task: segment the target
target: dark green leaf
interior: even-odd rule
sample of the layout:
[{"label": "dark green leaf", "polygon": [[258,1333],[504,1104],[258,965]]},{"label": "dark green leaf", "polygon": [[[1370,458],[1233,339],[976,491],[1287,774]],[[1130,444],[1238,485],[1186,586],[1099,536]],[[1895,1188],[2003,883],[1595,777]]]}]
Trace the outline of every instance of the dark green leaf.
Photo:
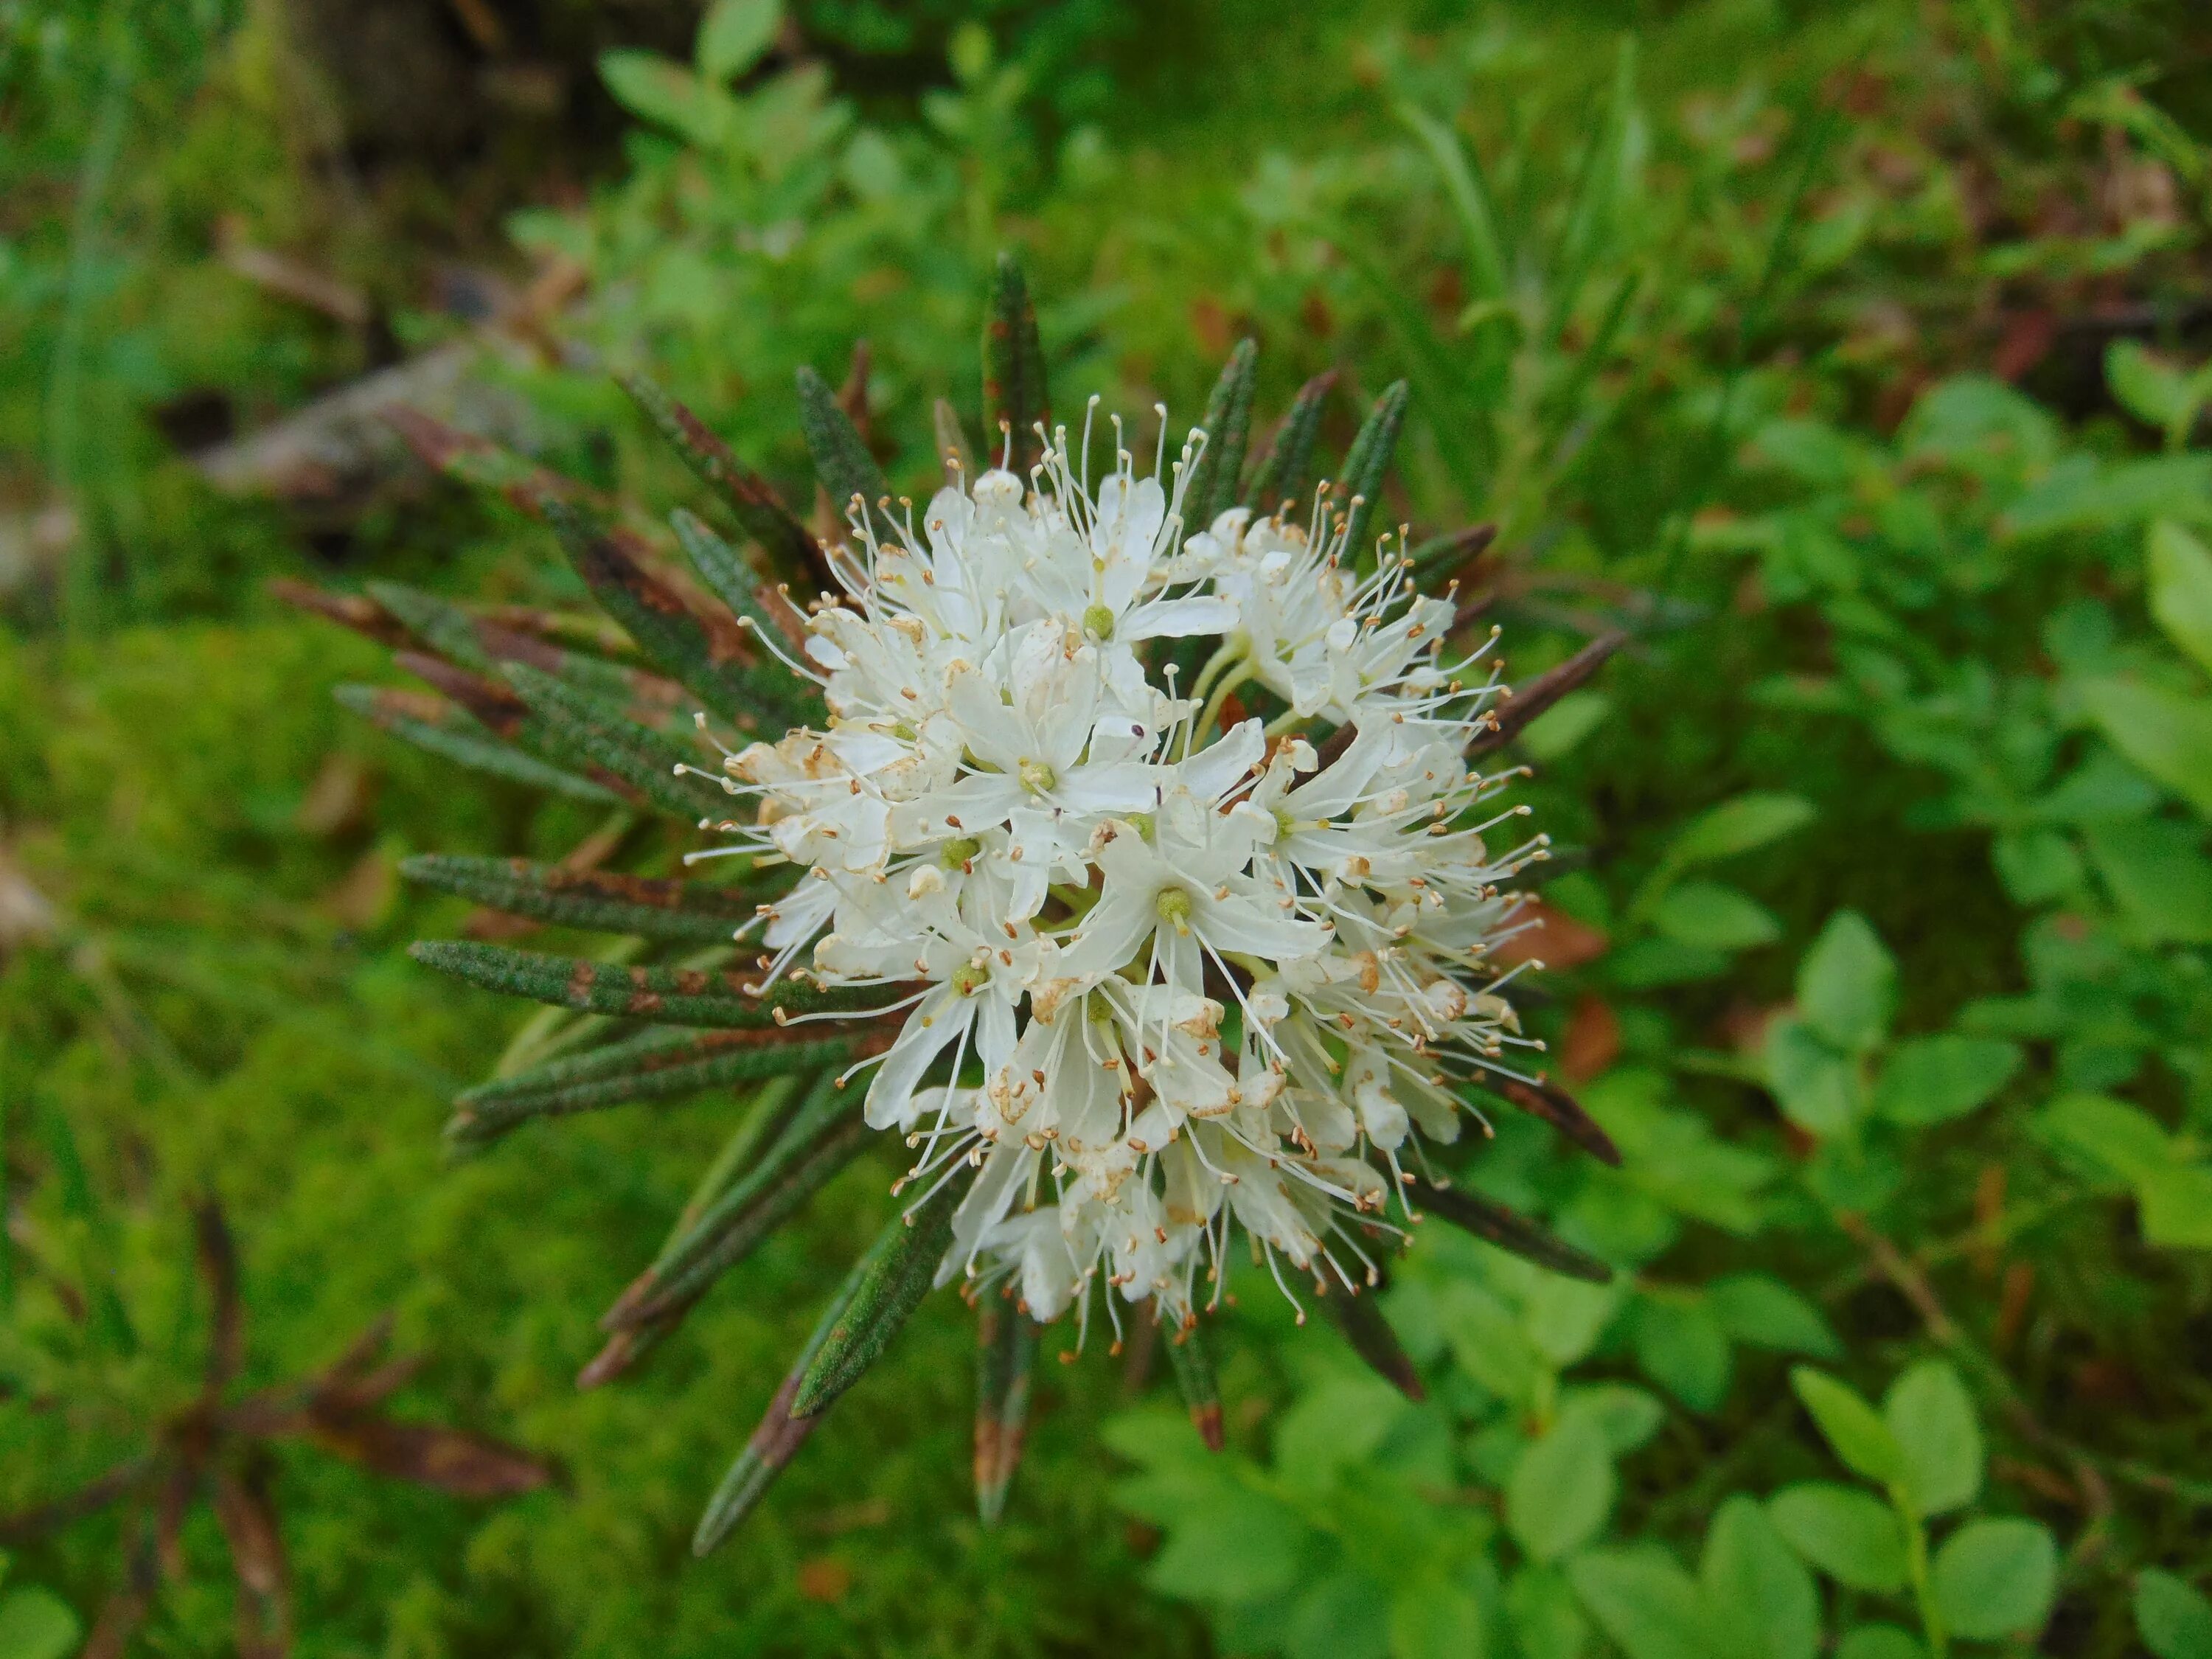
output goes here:
[{"label": "dark green leaf", "polygon": [[1414,1188],[1418,1203],[1445,1220],[1504,1250],[1554,1271],[1595,1284],[1610,1280],[1613,1270],[1605,1263],[1557,1238],[1547,1229],[1500,1203],[1465,1188],[1443,1187],[1421,1180]]},{"label": "dark green leaf", "polygon": [[1395,451],[1410,396],[1409,384],[1402,379],[1390,386],[1378,399],[1357,434],[1345,463],[1340,486],[1347,498],[1347,550],[1352,559],[1364,559],[1366,535],[1381,500],[1383,483]]},{"label": "dark green leaf", "polygon": [[1186,496],[1187,530],[1194,532],[1208,529],[1217,516],[1236,504],[1249,442],[1256,367],[1257,343],[1248,337],[1238,343],[1214,384],[1200,424],[1207,434],[1206,447],[1195,464]]},{"label": "dark green leaf", "polygon": [[761,547],[772,569],[788,580],[815,574],[821,568],[817,544],[803,524],[787,509],[766,480],[738,460],[726,443],[689,410],[642,374],[617,376],[622,386],[699,477],[725,501],[746,536]]},{"label": "dark green leaf", "polygon": [[742,969],[637,966],[528,951],[475,941],[417,941],[409,951],[417,962],[489,990],[576,1010],[672,1025],[768,1031],[781,1024],[777,1016],[811,1006],[850,1006],[847,993],[824,998],[793,983],[781,982],[769,996],[755,994],[750,974]]},{"label": "dark green leaf", "polygon": [[2212,1600],[2178,1576],[2155,1568],[2144,1570],[2138,1577],[2132,1605],[2138,1632],[2156,1659],[2212,1659]]},{"label": "dark green leaf", "polygon": [[[844,519],[855,495],[872,511],[890,496],[890,488],[878,462],[827,383],[810,367],[800,367],[796,374],[802,431],[821,485],[840,521]],[[875,518],[879,528],[887,528],[888,523],[878,512]]]},{"label": "dark green leaf", "polygon": [[625,1103],[681,1098],[711,1089],[794,1073],[851,1060],[855,1044],[848,1037],[794,1042],[781,1032],[723,1031],[703,1033],[653,1031],[467,1091],[459,1097],[446,1134],[458,1147],[480,1146],[532,1119],[567,1115]]},{"label": "dark green leaf", "polygon": [[967,1186],[957,1176],[945,1179],[910,1211],[895,1215],[854,1272],[854,1289],[803,1378],[793,1404],[796,1414],[817,1414],[850,1388],[884,1351],[929,1288],[937,1268],[951,1243],[952,1217]]},{"label": "dark green leaf", "polygon": [[643,653],[717,714],[742,726],[751,724],[743,668],[746,659],[757,651],[730,617],[695,612],[678,592],[646,570],[613,536],[597,532],[566,503],[549,502],[546,514],[571,562],[602,606],[621,623]]},{"label": "dark green leaf", "polygon": [[654,805],[688,821],[720,821],[732,812],[732,798],[717,781],[679,767],[702,769],[698,754],[598,702],[579,696],[556,679],[519,663],[504,665],[503,676],[544,726],[540,741],[565,758],[600,769],[625,782]]},{"label": "dark green leaf", "polygon": [[1217,1367],[1212,1352],[1210,1330],[1202,1321],[1195,1321],[1181,1330],[1164,1332],[1170,1363],[1194,1425],[1208,1450],[1218,1452],[1225,1443]]},{"label": "dark green leaf", "polygon": [[461,766],[508,781],[596,803],[618,805],[623,797],[599,784],[541,761],[490,737],[479,723],[444,701],[395,689],[342,684],[333,694],[340,703],[393,736]]},{"label": "dark green leaf", "polygon": [[681,942],[727,943],[736,929],[753,921],[759,896],[725,888],[507,859],[428,854],[404,860],[399,869],[404,878],[505,912],[575,928]]},{"label": "dark green leaf", "polygon": [[840,1089],[834,1071],[824,1071],[795,1113],[750,1170],[707,1206],[686,1233],[669,1243],[652,1267],[629,1286],[602,1321],[604,1328],[616,1329],[662,1322],[695,1302],[720,1274],[738,1263],[853,1158],[865,1140],[860,1091]]},{"label": "dark green leaf", "polygon": [[987,1295],[978,1302],[977,1405],[975,1425],[974,1475],[980,1519],[985,1526],[995,1526],[1002,1515],[1008,1489],[1020,1461],[1025,1438],[1031,1375],[1038,1340],[1038,1325],[1002,1298]]},{"label": "dark green leaf", "polygon": [[1049,433],[1051,416],[1045,366],[1033,305],[1019,264],[1010,253],[1001,252],[996,259],[982,343],[982,370],[986,417],[985,441],[994,448],[992,465],[999,464],[1000,447],[1011,439],[1012,470],[1024,479],[1041,459],[1044,441],[1036,429],[1040,424]]},{"label": "dark green leaf", "polygon": [[1301,388],[1291,410],[1278,428],[1269,452],[1242,500],[1262,515],[1295,507],[1307,484],[1316,436],[1327,399],[1338,375],[1331,369],[1312,378]]}]

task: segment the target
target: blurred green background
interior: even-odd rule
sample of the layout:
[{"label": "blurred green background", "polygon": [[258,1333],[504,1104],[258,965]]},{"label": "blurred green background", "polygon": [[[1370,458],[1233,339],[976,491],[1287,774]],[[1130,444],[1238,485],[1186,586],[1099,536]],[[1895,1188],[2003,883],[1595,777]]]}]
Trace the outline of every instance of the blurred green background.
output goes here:
[{"label": "blurred green background", "polygon": [[[2212,21],[2196,0],[1206,4],[1021,0],[0,0],[0,1516],[26,1513],[186,1432],[212,1333],[192,1215],[218,1198],[238,1243],[245,1392],[314,1373],[387,1309],[416,1373],[392,1411],[526,1447],[560,1479],[504,1503],[424,1489],[295,1437],[224,1464],[274,1515],[281,1553],[221,1504],[192,1507],[149,1579],[127,1510],[1,1528],[0,1659],[70,1652],[137,1595],[136,1653],[257,1651],[251,1607],[276,1606],[300,1654],[1236,1654],[1900,1659],[1919,1653],[2212,1654]],[[405,580],[471,605],[574,605],[581,591],[538,526],[412,465],[375,410],[414,403],[546,461],[641,514],[686,495],[606,371],[648,367],[806,507],[793,370],[843,379],[863,337],[872,428],[895,480],[929,477],[933,399],[975,413],[984,284],[1001,246],[1028,264],[1059,402],[1191,416],[1237,338],[1260,340],[1264,410],[1332,367],[1331,453],[1392,379],[1415,394],[1390,513],[1424,531],[1500,525],[1481,570],[1516,679],[1620,625],[1630,647],[1522,741],[1538,823],[1571,854],[1547,887],[1534,1029],[1628,1157],[1620,1172],[1578,1165],[1533,1124],[1502,1121],[1467,1174],[1623,1269],[1607,1291],[1544,1279],[1464,1240],[1423,1237],[1386,1302],[1430,1384],[1416,1407],[1253,1284],[1224,1322],[1231,1450],[1209,1459],[1138,1349],[1049,1366],[1006,1521],[982,1529],[968,1492],[970,1324],[932,1303],[722,1554],[690,1560],[692,1520],[848,1258],[875,1232],[895,1159],[864,1158],[619,1386],[577,1394],[599,1312],[650,1255],[730,1126],[726,1098],[577,1117],[448,1165],[437,1133],[449,1097],[490,1068],[525,1016],[416,969],[403,948],[468,918],[396,876],[416,851],[564,855],[600,824],[596,809],[465,775],[344,714],[335,685],[398,680],[378,647],[287,605],[268,584]]]}]

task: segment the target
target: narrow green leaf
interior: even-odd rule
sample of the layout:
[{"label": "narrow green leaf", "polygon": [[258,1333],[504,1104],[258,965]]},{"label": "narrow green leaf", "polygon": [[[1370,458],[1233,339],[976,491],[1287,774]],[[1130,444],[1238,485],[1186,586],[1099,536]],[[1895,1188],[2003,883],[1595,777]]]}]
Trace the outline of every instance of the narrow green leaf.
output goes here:
[{"label": "narrow green leaf", "polygon": [[720,820],[732,811],[731,798],[716,781],[677,768],[698,765],[697,753],[592,700],[580,696],[556,678],[520,664],[503,665],[503,677],[544,724],[543,743],[562,757],[600,769],[629,785],[655,805],[687,821]]},{"label": "narrow green leaf", "polygon": [[431,594],[396,583],[375,581],[368,589],[378,604],[450,663],[483,677],[497,677],[504,662],[522,663],[567,683],[576,693],[623,707],[672,708],[681,696],[680,689],[663,678],[588,653],[566,649],[544,638],[502,626]]},{"label": "narrow green leaf", "polygon": [[810,1436],[822,1413],[802,1413],[793,1409],[802,1382],[859,1294],[862,1285],[862,1268],[856,1268],[823,1310],[808,1340],[783,1380],[758,1425],[708,1503],[696,1529],[692,1547],[695,1556],[703,1557],[725,1540],[756,1507],[775,1480]]},{"label": "narrow green leaf", "polygon": [[749,1030],[772,1030],[792,1013],[803,1011],[857,1009],[863,998],[852,991],[823,992],[786,979],[764,995],[754,992],[747,969],[627,965],[520,950],[474,941],[423,940],[409,947],[416,961],[489,990],[576,1010],[644,1020],[664,1025]]},{"label": "narrow green leaf", "polygon": [[1458,225],[1466,255],[1468,298],[1475,301],[1499,301],[1508,295],[1508,263],[1485,180],[1478,163],[1463,145],[1455,131],[1408,102],[1398,106],[1397,116],[1427,150],[1443,182]]},{"label": "narrow green leaf", "polygon": [[1348,524],[1347,547],[1352,558],[1364,558],[1368,530],[1379,505],[1384,481],[1395,455],[1411,393],[1408,381],[1401,380],[1392,384],[1378,399],[1355,438],[1344,465],[1341,488],[1348,493]]},{"label": "narrow green leaf", "polygon": [[679,594],[647,571],[612,536],[597,532],[566,503],[548,502],[546,514],[570,561],[601,605],[619,622],[646,654],[715,713],[742,725],[749,724],[746,686],[739,669],[754,650],[732,618],[694,612]]},{"label": "narrow green leaf", "polygon": [[1307,485],[1313,453],[1327,399],[1337,379],[1336,370],[1328,370],[1312,378],[1299,391],[1291,408],[1277,429],[1269,452],[1242,500],[1262,514],[1295,508]]},{"label": "narrow green leaf", "polygon": [[1182,1329],[1164,1331],[1170,1366],[1193,1424],[1208,1450],[1218,1452],[1225,1445],[1218,1371],[1211,1346],[1211,1330],[1202,1321],[1195,1321]]},{"label": "narrow green leaf", "polygon": [[1414,1188],[1419,1204],[1443,1219],[1504,1250],[1570,1277],[1599,1284],[1611,1280],[1612,1270],[1606,1263],[1558,1239],[1547,1228],[1497,1201],[1465,1188],[1440,1186],[1420,1180]]},{"label": "narrow green leaf", "polygon": [[1028,1415],[1031,1375],[1038,1342],[1038,1326],[1002,1298],[987,1295],[978,1302],[977,1401],[975,1425],[974,1473],[979,1517],[985,1527],[996,1526],[1003,1514],[1007,1492],[1023,1455]]},{"label": "narrow green leaf", "polygon": [[622,797],[599,784],[541,761],[490,737],[479,724],[448,703],[390,688],[351,684],[337,687],[334,695],[340,703],[393,736],[461,766],[510,782],[547,790],[581,800],[610,805],[619,804]]},{"label": "narrow green leaf", "polygon": [[[680,508],[672,514],[670,522],[683,550],[710,592],[752,627],[760,642],[757,665],[737,672],[738,683],[771,709],[773,720],[789,726],[822,723],[825,714],[818,690],[785,665],[776,653],[794,651],[761,595],[758,580],[736,551],[694,515]],[[789,611],[789,602],[778,596],[777,602]]]},{"label": "narrow green leaf", "polygon": [[967,1188],[962,1180],[946,1179],[910,1212],[895,1215],[855,1271],[856,1288],[801,1381],[793,1404],[795,1414],[817,1414],[850,1388],[884,1352],[929,1289],[937,1267],[951,1243],[952,1216]]},{"label": "narrow green leaf", "polygon": [[725,441],[692,412],[648,377],[634,374],[617,376],[619,383],[681,456],[696,476],[723,500],[746,535],[761,548],[771,568],[787,580],[814,576],[822,568],[817,543],[803,524],[786,507],[766,479],[738,460]]},{"label": "narrow green leaf", "polygon": [[986,443],[994,450],[991,464],[997,465],[1000,447],[1011,439],[1012,471],[1024,478],[1041,458],[1043,441],[1036,428],[1050,428],[1051,416],[1044,361],[1033,304],[1019,265],[1010,252],[1002,252],[997,256],[982,342],[982,372],[986,415]]},{"label": "narrow green leaf", "polygon": [[1207,435],[1206,447],[1197,461],[1186,495],[1187,530],[1194,532],[1207,530],[1216,518],[1240,500],[1238,489],[1248,449],[1256,371],[1257,343],[1249,337],[1239,342],[1216,380],[1200,424]]},{"label": "narrow green leaf", "polygon": [[841,521],[856,495],[872,509],[891,495],[890,485],[880,467],[831,389],[813,368],[803,366],[797,372],[801,428],[820,483]]},{"label": "narrow green leaf", "polygon": [[737,928],[754,921],[759,895],[721,887],[531,862],[526,860],[427,854],[404,860],[399,871],[406,878],[510,914],[586,930],[700,944],[728,943]]},{"label": "narrow green leaf", "polygon": [[852,1159],[866,1139],[860,1091],[839,1088],[836,1072],[825,1071],[753,1167],[706,1206],[686,1233],[666,1247],[652,1267],[626,1290],[601,1322],[605,1328],[617,1329],[664,1321],[696,1301],[720,1274],[740,1261]]},{"label": "narrow green leaf", "polygon": [[701,1033],[655,1030],[473,1088],[459,1096],[446,1134],[458,1148],[471,1149],[488,1143],[526,1121],[634,1103],[684,1098],[700,1092],[846,1062],[853,1056],[853,1040],[840,1037],[795,1043],[769,1034],[730,1031]]}]

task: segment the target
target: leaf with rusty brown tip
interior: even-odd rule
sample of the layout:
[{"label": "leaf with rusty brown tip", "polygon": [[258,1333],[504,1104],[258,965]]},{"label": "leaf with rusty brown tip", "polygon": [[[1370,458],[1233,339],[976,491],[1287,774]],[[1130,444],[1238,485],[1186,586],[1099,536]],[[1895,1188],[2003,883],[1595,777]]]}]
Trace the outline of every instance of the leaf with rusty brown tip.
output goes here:
[{"label": "leaf with rusty brown tip", "polygon": [[1513,741],[1529,724],[1573,690],[1584,684],[1626,641],[1628,635],[1617,629],[1594,639],[1565,660],[1497,702],[1491,710],[1491,731],[1474,738],[1466,751],[1472,757],[1491,752]]}]

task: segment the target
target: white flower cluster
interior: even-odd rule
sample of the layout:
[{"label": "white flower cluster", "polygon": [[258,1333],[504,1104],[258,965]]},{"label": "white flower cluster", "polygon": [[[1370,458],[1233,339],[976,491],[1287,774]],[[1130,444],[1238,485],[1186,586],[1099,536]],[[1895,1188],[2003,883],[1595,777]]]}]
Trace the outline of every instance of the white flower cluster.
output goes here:
[{"label": "white flower cluster", "polygon": [[[974,1172],[941,1276],[1012,1289],[1035,1319],[1087,1313],[1094,1279],[1181,1322],[1220,1277],[1233,1217],[1273,1267],[1372,1282],[1356,1233],[1377,1223],[1408,1132],[1449,1142],[1460,1127],[1455,1079],[1525,1043],[1486,953],[1510,927],[1516,900],[1498,888],[1542,842],[1490,852],[1484,802],[1506,779],[1472,772],[1464,757],[1498,681],[1440,661],[1453,606],[1407,591],[1403,557],[1385,552],[1363,576],[1322,507],[1310,526],[1235,510],[1186,536],[1180,507],[1203,433],[1168,467],[1141,478],[1126,449],[1094,493],[1061,428],[1029,483],[1002,469],[944,490],[890,537],[855,503],[853,541],[832,554],[845,592],[815,605],[805,646],[830,720],[730,757],[726,787],[760,797],[744,843],[810,872],[765,919],[774,977],[799,957],[824,985],[899,987],[906,1018],[868,1085],[866,1118],[922,1149],[909,1180]],[[1238,693],[1269,714],[1216,727]],[[1178,695],[1176,658],[1204,663]]]}]

